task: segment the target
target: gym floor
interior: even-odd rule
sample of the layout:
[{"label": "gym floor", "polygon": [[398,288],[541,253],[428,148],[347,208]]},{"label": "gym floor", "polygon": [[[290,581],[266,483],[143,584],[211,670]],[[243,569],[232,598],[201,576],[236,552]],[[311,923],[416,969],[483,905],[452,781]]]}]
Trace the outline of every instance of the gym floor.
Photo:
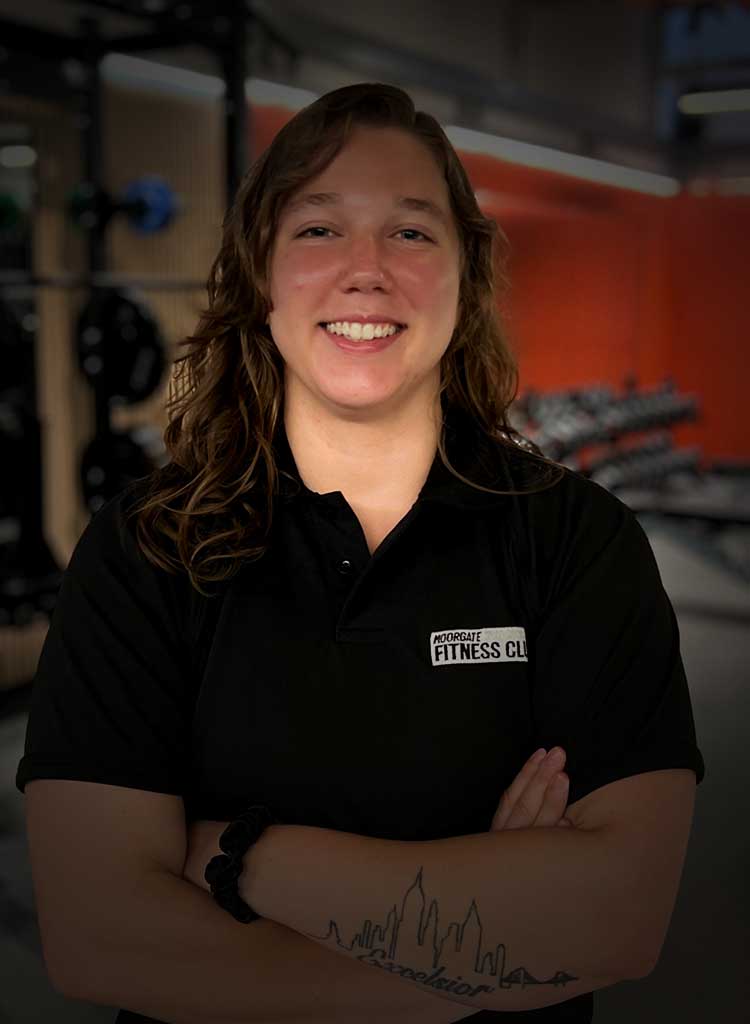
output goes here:
[{"label": "gym floor", "polygon": [[[675,525],[639,518],[648,535],[679,622],[682,654],[690,687],[699,745],[706,763],[706,778],[698,790],[693,828],[680,889],[665,947],[655,971],[646,978],[595,992],[596,1024],[662,1024],[666,1019],[688,1024],[737,1021],[750,1004],[750,973],[747,968],[750,910],[746,875],[750,822],[746,821],[748,772],[745,765],[745,741],[750,731],[750,586],[714,563],[706,561]],[[25,832],[23,797],[14,786],[15,774],[23,749],[28,712],[28,694],[17,693],[5,700],[0,725],[0,990],[0,1024],[107,1024],[115,1019],[117,1009],[67,999],[52,989],[42,960]]]}]

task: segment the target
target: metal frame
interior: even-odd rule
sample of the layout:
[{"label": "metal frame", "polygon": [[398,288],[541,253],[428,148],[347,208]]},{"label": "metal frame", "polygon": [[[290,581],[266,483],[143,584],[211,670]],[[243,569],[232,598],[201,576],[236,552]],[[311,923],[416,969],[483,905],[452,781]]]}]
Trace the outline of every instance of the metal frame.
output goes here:
[{"label": "metal frame", "polygon": [[[447,81],[460,109],[471,117],[485,109],[499,109],[568,130],[577,141],[571,152],[591,156],[611,144],[660,160],[666,171],[683,180],[719,160],[747,155],[746,145],[705,145],[675,146],[648,133],[509,83],[503,83],[442,60],[429,58],[403,47],[378,43],[367,36],[321,21],[298,10],[292,15],[263,0],[192,0],[189,23],[179,21],[171,5],[156,13],[132,6],[125,0],[88,0],[87,7],[144,22],[152,30],[104,38],[91,32],[86,40],[0,20],[0,36],[10,53],[22,50],[59,64],[62,52],[90,66],[111,51],[136,53],[156,49],[193,45],[214,51],[227,85],[225,97],[227,188],[228,203],[248,165],[245,81],[249,73],[248,44],[259,31],[267,42],[284,49],[293,61],[306,53],[334,64],[343,64],[367,77],[380,73],[441,94]],[[663,65],[659,54],[660,24],[664,4],[654,5],[654,24],[647,43],[653,54],[652,71],[653,80],[664,77],[687,77],[699,68]],[[734,60],[722,66],[742,67],[744,62]]]},{"label": "metal frame", "polygon": [[68,290],[79,288],[132,288],[157,291],[186,291],[207,290],[207,280],[197,280],[163,277],[145,277],[120,273],[99,271],[87,274],[56,274],[50,275],[36,274],[25,271],[0,270],[0,297],[4,294],[22,296],[33,293],[36,289],[44,287]]}]

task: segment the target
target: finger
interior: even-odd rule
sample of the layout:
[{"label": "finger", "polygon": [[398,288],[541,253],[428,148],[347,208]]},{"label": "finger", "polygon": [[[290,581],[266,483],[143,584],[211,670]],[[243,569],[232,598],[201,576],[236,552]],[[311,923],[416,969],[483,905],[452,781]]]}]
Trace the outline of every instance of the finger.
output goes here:
[{"label": "finger", "polygon": [[511,784],[502,795],[500,803],[492,822],[491,829],[502,829],[506,827],[508,820],[519,797],[536,773],[546,754],[546,749],[540,757],[534,754],[529,758]]},{"label": "finger", "polygon": [[[562,758],[556,761],[550,760],[549,756],[543,760],[516,799],[505,824],[504,828],[526,828],[531,827],[535,824],[545,802],[548,787],[554,776],[563,768],[566,758],[564,750]],[[554,805],[559,808],[558,818],[566,805],[561,805],[557,795]]]},{"label": "finger", "polygon": [[557,824],[564,813],[567,804],[569,788],[569,781],[567,775],[559,771],[551,780],[547,788],[541,808],[533,824],[539,827],[551,827]]}]

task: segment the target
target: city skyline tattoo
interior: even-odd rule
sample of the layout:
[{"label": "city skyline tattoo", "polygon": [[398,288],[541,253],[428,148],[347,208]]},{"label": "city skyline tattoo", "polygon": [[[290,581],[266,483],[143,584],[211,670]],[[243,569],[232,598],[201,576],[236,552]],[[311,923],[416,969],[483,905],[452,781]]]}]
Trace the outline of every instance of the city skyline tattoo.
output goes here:
[{"label": "city skyline tattoo", "polygon": [[[550,978],[541,981],[522,966],[514,968],[506,973],[506,945],[498,942],[493,951],[483,952],[483,930],[476,901],[473,897],[463,921],[452,921],[441,931],[438,901],[432,898],[428,905],[422,882],[423,867],[420,867],[416,877],[403,896],[400,914],[395,903],[387,913],[384,924],[375,924],[368,918],[354,935],[350,945],[343,941],[337,922],[331,918],[326,935],[302,933],[321,941],[334,940],[339,948],[352,952],[358,948],[363,951],[355,957],[361,962],[384,969],[437,990],[464,996],[475,996],[480,992],[492,993],[496,988],[509,989],[514,986],[547,985],[560,986],[580,979],[560,969]],[[408,935],[425,954],[425,963],[404,965],[397,960],[398,939],[403,932],[404,937]],[[440,965],[441,956],[447,948],[451,951],[452,971],[459,969],[494,980],[495,986],[468,982],[460,973],[455,978],[443,976],[446,968]]]}]

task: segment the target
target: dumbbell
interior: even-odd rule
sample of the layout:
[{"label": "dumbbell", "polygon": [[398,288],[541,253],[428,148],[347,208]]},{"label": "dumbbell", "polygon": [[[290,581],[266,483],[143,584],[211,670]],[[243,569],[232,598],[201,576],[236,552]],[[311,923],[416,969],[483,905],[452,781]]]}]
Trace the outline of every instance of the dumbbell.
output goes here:
[{"label": "dumbbell", "polygon": [[68,196],[67,209],[73,223],[80,229],[91,230],[106,226],[115,215],[125,214],[131,227],[140,234],[151,234],[161,230],[170,224],[180,208],[175,194],[165,179],[156,175],[147,175],[135,180],[128,185],[119,199],[113,197],[109,192],[87,181],[78,184]]}]

